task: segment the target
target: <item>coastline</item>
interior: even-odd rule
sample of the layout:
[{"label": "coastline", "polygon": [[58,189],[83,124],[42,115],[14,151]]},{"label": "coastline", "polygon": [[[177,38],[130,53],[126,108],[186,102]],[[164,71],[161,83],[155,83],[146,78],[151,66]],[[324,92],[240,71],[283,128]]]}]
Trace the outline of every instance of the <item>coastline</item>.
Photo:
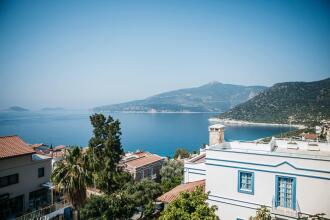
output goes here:
[{"label": "coastline", "polygon": [[265,123],[253,122],[237,120],[229,119],[223,119],[211,117],[211,118],[207,119],[212,123],[213,122],[226,124],[228,125],[247,126],[261,126],[280,127],[291,127],[299,129],[303,129],[307,127],[305,125],[293,124],[289,124],[271,123]]}]

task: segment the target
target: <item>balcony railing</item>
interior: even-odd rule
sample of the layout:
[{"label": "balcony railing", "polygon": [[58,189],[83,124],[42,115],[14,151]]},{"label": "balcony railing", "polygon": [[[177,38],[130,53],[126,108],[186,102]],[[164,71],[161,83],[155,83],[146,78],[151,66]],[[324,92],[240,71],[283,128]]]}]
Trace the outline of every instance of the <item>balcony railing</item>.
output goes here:
[{"label": "balcony railing", "polygon": [[296,209],[289,208],[278,206],[276,206],[275,196],[273,196],[272,201],[272,214],[277,215],[290,217],[294,218],[298,218],[299,217],[300,209],[298,201],[296,201]]},{"label": "balcony railing", "polygon": [[71,205],[68,202],[64,201],[61,202],[53,204],[44,208],[28,213],[16,218],[16,220],[39,220],[48,219],[44,217],[51,213],[55,212],[59,210],[67,207]]}]

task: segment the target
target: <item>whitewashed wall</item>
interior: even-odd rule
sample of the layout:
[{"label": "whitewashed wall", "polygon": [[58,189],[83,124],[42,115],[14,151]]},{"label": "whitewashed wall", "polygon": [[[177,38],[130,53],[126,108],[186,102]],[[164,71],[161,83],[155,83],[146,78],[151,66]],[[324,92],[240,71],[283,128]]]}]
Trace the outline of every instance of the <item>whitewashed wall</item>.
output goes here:
[{"label": "whitewashed wall", "polygon": [[[228,220],[236,220],[236,218],[247,219],[255,213],[255,209],[262,205],[272,206],[272,200],[275,195],[275,176],[279,175],[296,177],[296,199],[299,205],[301,212],[311,214],[322,213],[326,213],[328,218],[330,217],[330,162],[327,161],[280,157],[251,154],[233,153],[229,151],[217,151],[207,150],[206,155],[206,191],[210,191],[210,204],[215,204],[219,206],[218,214],[221,219]],[[238,177],[238,170],[245,170],[254,172],[254,195],[240,193],[237,191]],[[263,164],[269,166],[255,165],[257,164]],[[320,170],[324,172],[313,171],[311,170]]]}]

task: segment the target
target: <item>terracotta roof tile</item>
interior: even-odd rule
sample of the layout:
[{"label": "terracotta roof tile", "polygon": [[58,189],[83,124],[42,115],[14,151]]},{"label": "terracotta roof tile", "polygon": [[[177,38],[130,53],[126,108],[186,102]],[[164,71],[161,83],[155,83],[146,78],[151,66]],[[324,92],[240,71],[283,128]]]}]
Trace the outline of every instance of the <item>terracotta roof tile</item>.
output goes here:
[{"label": "terracotta roof tile", "polygon": [[0,138],[0,159],[1,159],[18,156],[35,153],[35,151],[19,137],[17,136],[3,136],[1,137]]},{"label": "terracotta roof tile", "polygon": [[179,185],[171,190],[167,192],[161,196],[157,198],[157,202],[158,201],[165,203],[169,203],[173,201],[178,198],[181,192],[190,192],[194,191],[197,187],[203,187],[201,188],[205,189],[205,180],[198,180],[200,181],[196,181],[183,184]]},{"label": "terracotta roof tile", "polygon": [[147,153],[143,156],[139,157],[135,159],[134,159],[124,162],[127,166],[135,168],[141,167],[155,162],[165,159],[157,155],[148,153],[147,155]]}]

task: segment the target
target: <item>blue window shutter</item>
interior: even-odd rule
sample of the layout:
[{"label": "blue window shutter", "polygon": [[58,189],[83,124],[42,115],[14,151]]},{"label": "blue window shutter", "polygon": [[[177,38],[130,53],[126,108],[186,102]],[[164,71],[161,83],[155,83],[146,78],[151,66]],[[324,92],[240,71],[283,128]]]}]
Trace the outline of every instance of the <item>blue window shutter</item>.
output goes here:
[{"label": "blue window shutter", "polygon": [[278,196],[279,192],[279,176],[276,175],[275,178],[275,207],[279,206],[279,194]]},{"label": "blue window shutter", "polygon": [[296,209],[296,179],[295,177],[291,178],[293,179],[292,188],[292,204],[293,202],[292,207],[295,211]]}]

